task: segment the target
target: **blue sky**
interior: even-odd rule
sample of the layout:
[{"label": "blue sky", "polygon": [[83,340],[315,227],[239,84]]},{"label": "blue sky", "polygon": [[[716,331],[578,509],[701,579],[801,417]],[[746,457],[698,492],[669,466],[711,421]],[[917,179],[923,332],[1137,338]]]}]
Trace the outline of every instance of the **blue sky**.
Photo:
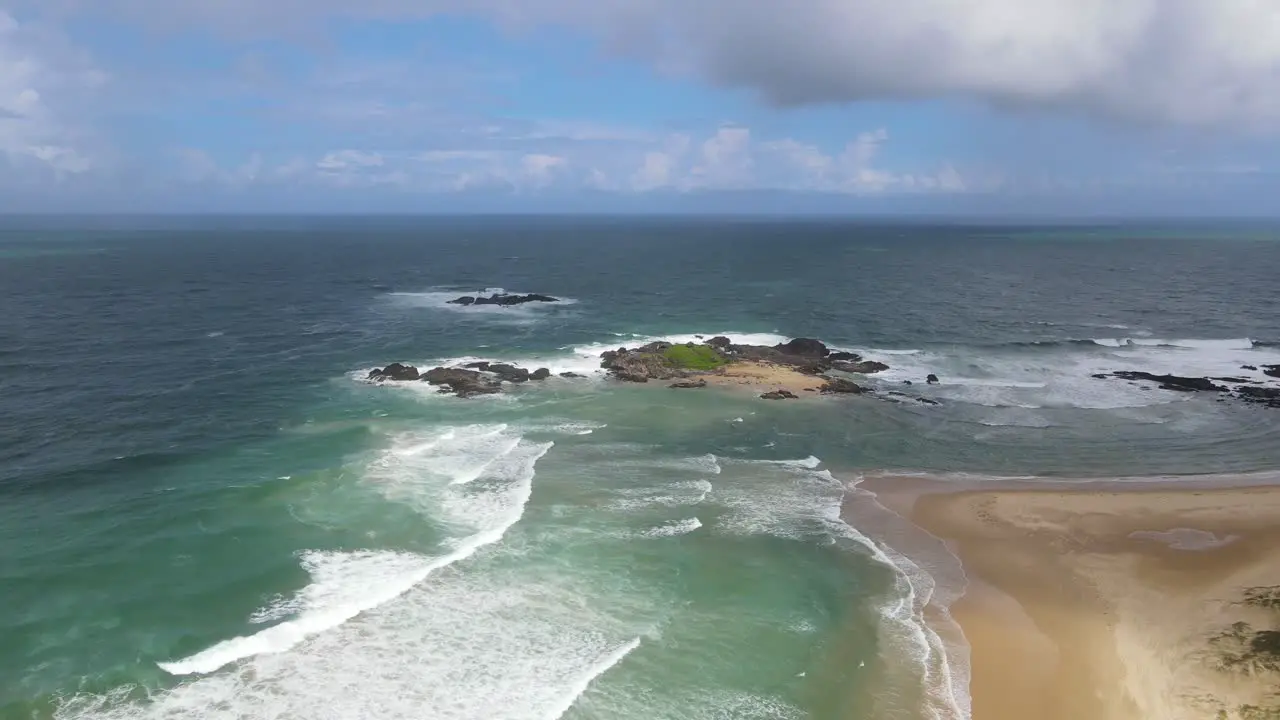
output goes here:
[{"label": "blue sky", "polygon": [[1242,0],[469,0],[13,0],[0,2],[0,211],[156,212],[754,211],[1276,215],[1280,184],[1280,4]]}]

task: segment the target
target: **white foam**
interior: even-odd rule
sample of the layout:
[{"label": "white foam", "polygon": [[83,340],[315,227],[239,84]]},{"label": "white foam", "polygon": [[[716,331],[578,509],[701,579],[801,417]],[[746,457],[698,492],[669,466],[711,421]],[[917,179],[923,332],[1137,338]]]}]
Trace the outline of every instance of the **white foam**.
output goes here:
[{"label": "white foam", "polygon": [[687,534],[692,532],[702,527],[702,524],[699,518],[694,517],[688,519],[672,522],[646,530],[642,534],[646,537],[656,538],[657,537],[668,537]]},{"label": "white foam", "polygon": [[999,408],[1072,408],[1117,410],[1192,401],[1195,394],[1166,392],[1113,379],[1101,380],[1091,376],[1119,371],[1140,371],[1198,377],[1242,377],[1270,385],[1275,383],[1261,372],[1244,370],[1243,366],[1259,366],[1280,363],[1280,349],[1254,347],[1248,339],[1209,340],[1099,339],[1093,344],[1070,344],[1027,352],[1025,348],[1011,349],[945,348],[889,359],[890,370],[869,377],[869,381],[883,386],[900,386],[905,379],[921,385],[928,374],[937,374],[942,383],[920,390],[928,397]]},{"label": "white foam", "polygon": [[[585,600],[585,587],[534,583],[529,578],[547,573],[531,572],[510,571],[443,574],[439,581],[414,588],[395,602],[286,652],[253,657],[240,670],[204,676],[140,700],[130,700],[128,687],[103,696],[78,696],[56,711],[57,720],[173,720],[180,717],[219,720],[397,718],[430,717],[434,720],[475,720],[482,717],[509,720],[556,720],[574,706],[589,701],[607,673],[638,648],[645,629],[614,620]],[[635,598],[635,590],[602,605],[630,612],[651,607],[652,598]]]},{"label": "white foam", "polygon": [[1194,551],[1201,551],[1219,548],[1240,540],[1238,535],[1228,535],[1221,537],[1211,532],[1188,528],[1175,528],[1167,531],[1136,531],[1130,534],[1130,538],[1151,540],[1162,543],[1175,550]]},{"label": "white foam", "polygon": [[628,655],[641,645],[641,639],[637,637],[628,643],[618,648],[604,657],[598,662],[586,670],[565,695],[565,701],[552,707],[545,715],[546,720],[557,720],[565,714],[589,688],[592,682],[622,661]]},{"label": "white foam", "polygon": [[538,423],[521,424],[520,429],[525,432],[536,432],[569,435],[590,435],[596,430],[608,427],[607,423],[583,422],[567,421],[554,421]]},{"label": "white foam", "polygon": [[623,498],[609,504],[610,509],[632,512],[652,507],[676,507],[701,504],[705,501],[714,488],[711,482],[704,480],[678,482],[663,486],[639,488],[622,488],[614,491]]},{"label": "white foam", "polygon": [[[206,674],[248,657],[285,652],[310,637],[336,627],[407,592],[437,570],[466,559],[485,546],[498,542],[521,517],[530,497],[535,464],[554,443],[527,443],[507,433],[505,426],[477,426],[439,431],[426,443],[418,436],[402,437],[370,465],[370,478],[391,499],[404,500],[417,509],[434,514],[446,525],[471,531],[448,542],[451,551],[435,557],[404,553],[378,552],[315,552],[302,555],[303,565],[313,580],[292,599],[277,603],[254,614],[258,619],[296,615],[291,619],[251,635],[226,640],[192,656],[159,666],[173,675]],[[485,487],[473,490],[469,484],[484,477]]]},{"label": "white foam", "polygon": [[815,469],[821,465],[822,461],[815,456],[811,455],[805,458],[797,460],[789,460],[775,461],[783,464],[808,469]]},{"label": "white foam", "polygon": [[1159,347],[1188,349],[1228,351],[1233,350],[1253,350],[1252,340],[1247,338],[1237,339],[1181,339],[1173,340],[1150,338],[1135,339],[1131,338],[1094,338],[1093,343],[1103,346],[1121,348],[1144,347]]}]

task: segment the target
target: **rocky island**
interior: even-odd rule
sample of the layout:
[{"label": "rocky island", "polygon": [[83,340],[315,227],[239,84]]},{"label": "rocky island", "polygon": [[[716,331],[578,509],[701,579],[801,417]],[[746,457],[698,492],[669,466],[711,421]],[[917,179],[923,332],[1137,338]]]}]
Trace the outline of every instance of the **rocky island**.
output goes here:
[{"label": "rocky island", "polygon": [[523,295],[517,294],[496,293],[486,297],[482,295],[472,296],[463,296],[446,302],[449,304],[467,306],[478,306],[493,305],[506,307],[536,302],[541,303],[559,303],[560,299],[549,296],[537,294],[527,294]]},{"label": "rocky island", "polygon": [[[865,360],[856,353],[833,351],[817,339],[799,338],[773,346],[737,344],[721,335],[699,343],[654,342],[632,349],[624,347],[602,353],[600,366],[612,379],[631,383],[666,382],[669,388],[685,390],[717,386],[763,387],[762,398],[774,400],[797,399],[803,393],[828,394],[861,394],[873,391],[842,375],[868,375],[889,369],[884,363]],[[439,388],[440,392],[465,397],[500,393],[505,383],[515,384],[548,379],[551,374],[546,367],[531,371],[509,364],[480,361],[457,367],[439,367],[423,372],[416,367],[397,363],[372,370],[366,378],[372,382],[426,382]],[[889,393],[886,399],[909,398],[901,393]],[[561,377],[576,378],[581,376],[566,371]]]}]

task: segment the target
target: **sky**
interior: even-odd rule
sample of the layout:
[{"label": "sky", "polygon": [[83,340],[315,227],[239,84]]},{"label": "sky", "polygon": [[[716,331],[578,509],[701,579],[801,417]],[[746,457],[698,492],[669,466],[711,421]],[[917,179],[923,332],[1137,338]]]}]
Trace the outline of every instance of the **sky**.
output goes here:
[{"label": "sky", "polygon": [[1260,0],[0,0],[0,212],[752,212],[1280,216],[1280,2]]}]

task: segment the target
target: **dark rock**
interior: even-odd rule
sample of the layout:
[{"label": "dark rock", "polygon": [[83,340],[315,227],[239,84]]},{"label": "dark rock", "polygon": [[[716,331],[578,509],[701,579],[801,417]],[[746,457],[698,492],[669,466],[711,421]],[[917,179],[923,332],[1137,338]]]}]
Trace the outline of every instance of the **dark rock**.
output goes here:
[{"label": "dark rock", "polygon": [[386,380],[397,381],[417,381],[420,377],[419,371],[416,367],[397,363],[392,363],[384,368],[371,370],[367,379],[381,382]]},{"label": "dark rock", "polygon": [[1268,388],[1248,386],[1249,387],[1241,387],[1236,390],[1239,398],[1247,402],[1262,404],[1275,408],[1280,408],[1280,388]]},{"label": "dark rock", "polygon": [[927,384],[939,384],[940,380],[936,374],[928,374],[926,380]]},{"label": "dark rock", "polygon": [[530,380],[532,374],[527,370],[513,365],[500,363],[489,365],[486,371],[495,374],[502,380],[517,383],[522,383]]},{"label": "dark rock", "polygon": [[817,392],[819,391],[815,388],[805,388],[804,391],[807,392]]},{"label": "dark rock", "polygon": [[698,379],[700,380],[683,381],[670,384],[668,388],[677,389],[697,389],[707,387],[707,382],[704,380]]},{"label": "dark rock", "polygon": [[601,367],[607,370],[617,379],[630,382],[646,382],[650,380],[666,380],[686,377],[687,373],[672,366],[663,353],[672,346],[668,343],[650,343],[636,350],[621,349],[603,353]]},{"label": "dark rock", "polygon": [[1251,371],[1257,371],[1258,367],[1251,365],[1244,365],[1240,368],[1243,369]]},{"label": "dark rock", "polygon": [[832,365],[824,361],[819,360],[807,362],[801,361],[792,366],[798,372],[808,375],[821,375],[831,369]]},{"label": "dark rock", "polygon": [[1104,373],[1097,373],[1099,374],[1094,374],[1090,377],[1097,379],[1108,379],[1111,377]]},{"label": "dark rock", "polygon": [[479,371],[466,369],[440,367],[431,370],[421,375],[422,380],[434,386],[440,387],[440,392],[453,392],[459,397],[469,397],[482,394],[492,394],[501,392],[500,384],[486,379]]},{"label": "dark rock", "polygon": [[773,400],[798,399],[798,396],[786,390],[779,389],[774,391],[764,393],[760,397],[763,399]]},{"label": "dark rock", "polygon": [[563,372],[558,375],[562,378],[574,379],[583,378],[584,376],[577,373],[571,372]]},{"label": "dark rock", "polygon": [[861,362],[836,362],[831,364],[833,368],[840,371],[855,374],[872,374],[884,371],[889,369],[889,365],[876,361],[863,361]]},{"label": "dark rock", "polygon": [[867,391],[866,389],[848,380],[836,378],[830,378],[821,388],[822,394],[861,394]]},{"label": "dark rock", "polygon": [[862,361],[862,356],[856,353],[840,351],[838,352],[832,352],[827,355],[827,359],[833,361],[858,362]]},{"label": "dark rock", "polygon": [[538,368],[529,375],[530,380],[540,381],[549,378],[551,374],[550,370],[546,368]]},{"label": "dark rock", "polygon": [[1266,365],[1262,366],[1264,374],[1271,377],[1280,378],[1280,365]]},{"label": "dark rock", "polygon": [[461,367],[485,371],[489,369],[491,363],[487,361],[480,361],[465,364]]},{"label": "dark rock", "polygon": [[1218,392],[1227,392],[1228,388],[1224,386],[1215,384],[1211,379],[1203,377],[1199,378],[1182,377],[1171,375],[1155,375],[1150,373],[1133,371],[1121,371],[1112,374],[1115,377],[1127,380],[1143,380],[1158,383],[1161,389],[1183,392],[1209,391]]},{"label": "dark rock", "polygon": [[727,349],[733,344],[729,338],[722,336],[716,336],[707,341],[705,344],[722,349]]},{"label": "dark rock", "polygon": [[1234,377],[1213,377],[1212,380],[1219,382],[1242,384],[1254,384],[1257,382],[1246,378]]},{"label": "dark rock", "polygon": [[495,294],[488,297],[481,296],[477,297],[465,296],[447,302],[449,303],[468,306],[473,305],[483,305],[512,306],[533,302],[548,303],[560,302],[559,299],[545,295],[535,294],[520,295],[516,294]]},{"label": "dark rock", "polygon": [[907,385],[914,385],[913,381],[908,380],[904,380],[903,382],[902,380],[902,384]]},{"label": "dark rock", "polygon": [[941,405],[938,401],[926,398],[915,398],[920,403],[935,406]]},{"label": "dark rock", "polygon": [[774,346],[775,350],[785,355],[808,358],[825,358],[830,352],[824,343],[815,339],[805,338],[797,338],[785,343]]}]

